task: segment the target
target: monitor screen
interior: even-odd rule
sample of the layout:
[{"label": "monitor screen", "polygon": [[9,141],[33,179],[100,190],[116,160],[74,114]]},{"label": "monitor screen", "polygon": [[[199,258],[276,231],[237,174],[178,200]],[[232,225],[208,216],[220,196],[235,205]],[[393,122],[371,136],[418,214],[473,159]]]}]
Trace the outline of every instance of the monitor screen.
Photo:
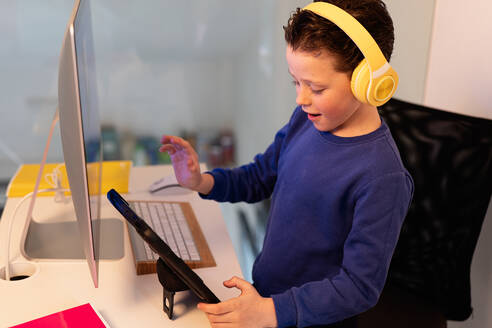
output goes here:
[{"label": "monitor screen", "polygon": [[[82,128],[84,141],[86,162],[89,163],[99,162],[101,158],[101,134],[100,127],[98,97],[95,54],[93,43],[91,15],[89,1],[82,1],[75,17],[74,28],[74,35],[76,56],[78,77],[78,81],[82,119]],[[91,194],[98,194],[100,190],[94,190]],[[89,184],[89,188],[94,187]]]},{"label": "monitor screen", "polygon": [[88,0],[77,0],[68,24],[60,57],[59,78],[59,104],[60,126],[64,158],[81,240],[95,287],[98,283],[97,279],[99,238],[99,226],[101,175],[102,148],[97,91],[95,58],[92,33],[92,27],[90,5]]},{"label": "monitor screen", "polygon": [[[123,226],[121,220],[116,218],[104,218],[102,221],[100,215],[101,201],[102,161],[102,140],[100,127],[95,56],[93,43],[91,13],[89,0],[76,0],[64,37],[59,64],[58,91],[59,120],[63,152],[75,217],[71,215],[59,221],[31,220],[25,239],[23,253],[28,259],[59,260],[86,259],[95,288],[98,286],[98,259],[118,259],[123,257]],[[55,202],[53,206],[61,206]]]},{"label": "monitor screen", "polygon": [[98,220],[100,216],[101,188],[101,183],[102,173],[101,169],[102,153],[102,143],[99,114],[95,55],[93,39],[91,13],[89,0],[84,0],[80,2],[75,18],[74,25],[74,35],[80,103],[83,140],[87,175],[87,183],[90,201],[89,203],[95,259],[99,260],[100,221]]}]

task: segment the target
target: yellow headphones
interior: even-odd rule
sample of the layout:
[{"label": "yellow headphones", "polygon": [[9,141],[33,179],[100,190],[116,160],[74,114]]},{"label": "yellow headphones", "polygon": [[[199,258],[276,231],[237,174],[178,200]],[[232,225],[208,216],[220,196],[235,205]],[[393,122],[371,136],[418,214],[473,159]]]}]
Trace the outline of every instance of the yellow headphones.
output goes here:
[{"label": "yellow headphones", "polygon": [[374,106],[380,106],[389,100],[395,92],[398,84],[398,75],[389,64],[375,41],[369,33],[354,17],[335,5],[323,2],[313,2],[302,9],[308,10],[331,21],[344,31],[353,41],[361,51],[365,58],[359,64],[352,73],[351,84],[352,92],[359,101],[370,104]]}]

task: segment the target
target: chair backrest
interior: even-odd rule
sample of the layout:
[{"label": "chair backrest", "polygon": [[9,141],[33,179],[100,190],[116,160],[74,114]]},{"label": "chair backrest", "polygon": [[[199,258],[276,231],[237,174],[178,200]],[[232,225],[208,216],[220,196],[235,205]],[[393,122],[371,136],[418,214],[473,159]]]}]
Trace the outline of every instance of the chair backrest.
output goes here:
[{"label": "chair backrest", "polygon": [[433,302],[449,320],[466,320],[471,314],[470,270],[472,258],[492,193],[492,120],[479,118],[443,111],[393,99],[379,108],[381,115],[388,125],[399,148],[402,159],[415,182],[415,194],[401,232],[399,240],[391,263],[387,284],[399,287],[417,296]]}]

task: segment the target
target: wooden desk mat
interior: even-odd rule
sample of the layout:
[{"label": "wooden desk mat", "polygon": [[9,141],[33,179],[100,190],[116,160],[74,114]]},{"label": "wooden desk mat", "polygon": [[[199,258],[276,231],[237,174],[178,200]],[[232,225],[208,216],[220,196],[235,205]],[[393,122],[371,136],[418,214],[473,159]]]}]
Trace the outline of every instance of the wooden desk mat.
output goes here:
[{"label": "wooden desk mat", "polygon": [[[138,201],[136,202],[155,203],[178,204],[181,208],[185,217],[201,260],[196,261],[190,260],[185,260],[185,263],[191,268],[215,267],[216,264],[207,242],[204,236],[191,206],[190,203],[184,202],[154,201]],[[132,245],[132,250],[136,268],[137,275],[156,273],[156,260],[137,260],[137,257],[135,253],[134,246],[132,242],[132,238],[130,238],[130,242]],[[126,221],[127,229],[131,228]],[[175,255],[179,257],[179,253]]]}]

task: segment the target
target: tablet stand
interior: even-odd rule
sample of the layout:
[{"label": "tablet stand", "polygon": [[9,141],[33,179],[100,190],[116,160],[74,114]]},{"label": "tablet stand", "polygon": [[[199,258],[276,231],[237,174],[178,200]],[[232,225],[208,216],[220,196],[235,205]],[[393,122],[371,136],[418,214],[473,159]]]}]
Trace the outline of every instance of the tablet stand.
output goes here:
[{"label": "tablet stand", "polygon": [[156,268],[159,281],[163,287],[163,308],[164,312],[168,315],[169,319],[172,319],[173,312],[174,298],[175,293],[180,291],[184,291],[189,289],[178,276],[171,271],[161,258],[159,258],[156,263]]}]

